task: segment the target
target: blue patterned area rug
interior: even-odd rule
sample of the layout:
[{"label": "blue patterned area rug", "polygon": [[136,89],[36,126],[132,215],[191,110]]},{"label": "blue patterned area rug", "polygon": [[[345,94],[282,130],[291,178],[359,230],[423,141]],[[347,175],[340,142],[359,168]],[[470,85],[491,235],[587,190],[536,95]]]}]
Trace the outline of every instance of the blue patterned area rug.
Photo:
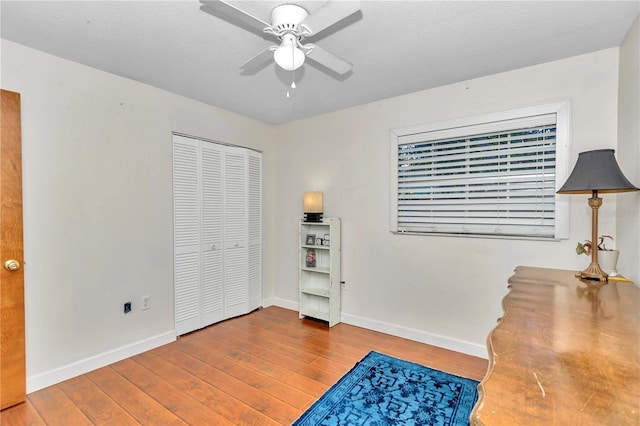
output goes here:
[{"label": "blue patterned area rug", "polygon": [[447,373],[372,351],[335,384],[295,422],[294,426],[326,425],[328,426],[363,425],[469,425],[469,416],[477,398],[477,381],[452,375]]}]

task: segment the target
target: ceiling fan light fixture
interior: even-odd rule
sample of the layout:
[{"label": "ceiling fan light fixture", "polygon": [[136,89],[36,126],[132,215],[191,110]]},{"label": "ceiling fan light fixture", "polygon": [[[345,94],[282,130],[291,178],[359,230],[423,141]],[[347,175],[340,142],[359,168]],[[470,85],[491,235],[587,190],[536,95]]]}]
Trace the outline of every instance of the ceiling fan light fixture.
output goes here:
[{"label": "ceiling fan light fixture", "polygon": [[292,71],[302,66],[305,60],[305,53],[296,46],[296,41],[295,36],[288,34],[283,37],[283,43],[274,52],[274,60],[280,67],[288,71]]}]

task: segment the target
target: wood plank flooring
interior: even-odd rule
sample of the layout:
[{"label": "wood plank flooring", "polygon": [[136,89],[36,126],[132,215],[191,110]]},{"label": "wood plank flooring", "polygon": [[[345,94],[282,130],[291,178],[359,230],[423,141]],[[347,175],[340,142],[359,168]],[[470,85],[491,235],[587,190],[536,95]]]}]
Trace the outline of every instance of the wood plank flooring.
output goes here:
[{"label": "wood plank flooring", "polygon": [[462,376],[480,380],[488,369],[486,360],[341,323],[330,329],[325,324],[310,320],[299,320],[297,312],[276,307],[270,307],[182,336],[177,341],[30,394],[27,402],[2,411],[0,421],[1,426],[19,425],[290,425],[309,406],[369,352],[373,350]]}]

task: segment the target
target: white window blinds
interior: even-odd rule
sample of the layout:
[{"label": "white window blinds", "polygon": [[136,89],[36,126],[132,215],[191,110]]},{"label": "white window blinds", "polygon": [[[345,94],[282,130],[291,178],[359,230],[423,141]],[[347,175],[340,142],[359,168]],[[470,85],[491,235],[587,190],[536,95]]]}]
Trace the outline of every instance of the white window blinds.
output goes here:
[{"label": "white window blinds", "polygon": [[491,235],[557,238],[556,209],[557,113],[548,113],[463,126],[408,132],[397,136],[393,145],[395,152],[394,202],[392,230],[398,232],[448,234]]}]

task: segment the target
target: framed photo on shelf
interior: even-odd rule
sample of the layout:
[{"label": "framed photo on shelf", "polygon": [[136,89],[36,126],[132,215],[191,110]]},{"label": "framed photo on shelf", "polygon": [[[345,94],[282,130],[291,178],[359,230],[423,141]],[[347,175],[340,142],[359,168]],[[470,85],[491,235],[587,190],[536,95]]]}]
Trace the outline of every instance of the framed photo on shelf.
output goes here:
[{"label": "framed photo on shelf", "polygon": [[322,238],[316,238],[315,244],[318,245],[322,245],[323,242]]},{"label": "framed photo on shelf", "polygon": [[313,245],[315,244],[316,236],[315,234],[307,234],[306,237],[306,245]]},{"label": "framed photo on shelf", "polygon": [[306,267],[316,267],[316,254],[314,249],[307,249],[305,260]]},{"label": "framed photo on shelf", "polygon": [[322,240],[322,245],[326,246],[330,246],[330,234],[324,234]]}]

